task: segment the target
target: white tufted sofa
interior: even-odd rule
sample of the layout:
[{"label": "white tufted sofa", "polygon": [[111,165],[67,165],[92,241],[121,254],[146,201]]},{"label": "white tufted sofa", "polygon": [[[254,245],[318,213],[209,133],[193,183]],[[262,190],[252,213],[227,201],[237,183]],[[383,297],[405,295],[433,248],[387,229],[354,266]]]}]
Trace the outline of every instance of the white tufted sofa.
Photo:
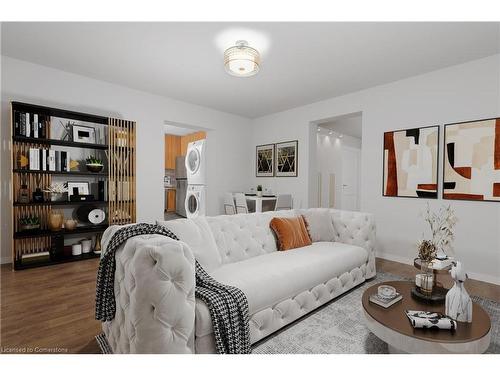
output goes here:
[{"label": "white tufted sofa", "polygon": [[[103,323],[103,330],[114,353],[215,353],[215,347],[212,326],[208,308],[203,302],[194,298],[194,258],[219,282],[239,287],[245,294],[249,303],[251,343],[253,344],[375,275],[375,223],[372,214],[325,209],[333,225],[332,241],[318,241],[309,246],[282,252],[277,251],[275,239],[268,225],[273,216],[292,216],[314,212],[322,209],[309,209],[199,218],[195,220],[184,219],[161,223],[178,235],[182,242],[159,236],[139,236],[129,240],[116,252],[115,295],[117,308],[114,321]],[[104,245],[119,227],[113,225],[103,236]]]}]

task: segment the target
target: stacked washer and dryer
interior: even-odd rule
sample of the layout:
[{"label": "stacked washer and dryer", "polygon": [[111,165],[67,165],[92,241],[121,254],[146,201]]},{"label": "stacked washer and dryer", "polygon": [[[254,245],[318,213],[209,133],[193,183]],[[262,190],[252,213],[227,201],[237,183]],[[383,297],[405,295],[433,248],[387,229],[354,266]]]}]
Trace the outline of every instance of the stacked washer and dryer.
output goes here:
[{"label": "stacked washer and dryer", "polygon": [[187,188],[185,203],[186,214],[187,218],[195,218],[199,216],[204,216],[206,212],[206,140],[202,139],[188,144],[185,161],[188,187]]}]

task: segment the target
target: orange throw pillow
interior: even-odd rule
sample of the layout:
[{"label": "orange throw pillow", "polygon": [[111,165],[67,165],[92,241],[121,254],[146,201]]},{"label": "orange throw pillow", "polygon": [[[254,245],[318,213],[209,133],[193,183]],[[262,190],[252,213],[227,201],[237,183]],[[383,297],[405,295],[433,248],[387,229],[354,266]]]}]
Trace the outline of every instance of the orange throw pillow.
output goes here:
[{"label": "orange throw pillow", "polygon": [[270,226],[277,238],[277,246],[280,251],[283,251],[306,246],[311,245],[312,243],[308,232],[306,223],[302,215],[294,218],[282,218],[276,217],[271,220]]}]

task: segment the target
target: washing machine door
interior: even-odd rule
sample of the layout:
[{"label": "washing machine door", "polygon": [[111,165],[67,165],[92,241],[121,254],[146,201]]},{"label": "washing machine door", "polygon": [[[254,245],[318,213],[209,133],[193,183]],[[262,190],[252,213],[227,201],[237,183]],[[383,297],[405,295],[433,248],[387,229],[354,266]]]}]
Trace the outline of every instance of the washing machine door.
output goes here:
[{"label": "washing machine door", "polygon": [[186,167],[188,171],[188,173],[192,175],[196,174],[200,167],[200,160],[201,156],[199,151],[197,147],[192,147],[189,151],[186,157]]},{"label": "washing machine door", "polygon": [[198,217],[200,204],[198,194],[189,193],[186,197],[185,206],[186,210],[186,214],[188,218],[193,218]]}]

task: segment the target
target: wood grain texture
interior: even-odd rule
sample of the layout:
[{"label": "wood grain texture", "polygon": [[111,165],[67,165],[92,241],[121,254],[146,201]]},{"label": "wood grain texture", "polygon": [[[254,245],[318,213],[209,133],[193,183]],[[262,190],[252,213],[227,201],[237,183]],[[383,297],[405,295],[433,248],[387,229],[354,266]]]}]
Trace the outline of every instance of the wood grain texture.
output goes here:
[{"label": "wood grain texture", "polygon": [[[99,349],[93,337],[101,332],[101,324],[94,319],[95,297],[95,283],[99,259],[92,259],[84,261],[14,272],[8,263],[1,266],[1,285],[0,346],[4,348],[19,347],[64,348],[69,353],[99,353]],[[469,293],[500,302],[500,286],[468,279],[465,284]],[[377,270],[401,276],[412,277],[418,272],[413,266],[377,258]],[[449,275],[439,275],[440,279],[447,288],[453,284]]]}]

